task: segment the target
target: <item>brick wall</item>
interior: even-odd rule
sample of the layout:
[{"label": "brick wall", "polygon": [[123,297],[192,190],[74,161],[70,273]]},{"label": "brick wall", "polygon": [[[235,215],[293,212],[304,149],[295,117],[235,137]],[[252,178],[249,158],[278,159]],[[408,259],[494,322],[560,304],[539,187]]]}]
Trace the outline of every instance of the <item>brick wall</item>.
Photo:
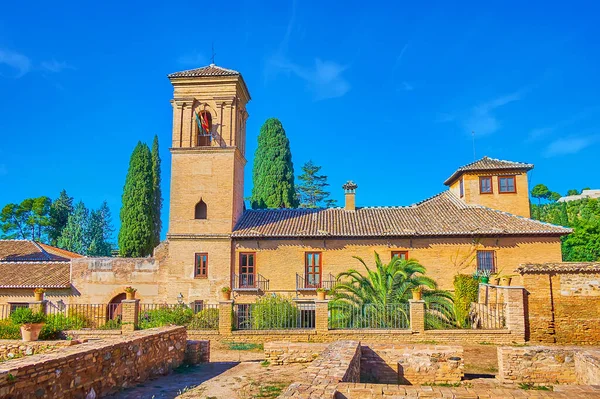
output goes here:
[{"label": "brick wall", "polygon": [[208,363],[210,360],[210,341],[188,340],[186,345],[185,356],[185,363],[192,365],[202,363]]},{"label": "brick wall", "polygon": [[574,347],[556,347],[535,346],[531,347],[498,347],[498,379],[505,382],[544,384],[575,384],[577,381],[575,370],[574,356],[578,348]]},{"label": "brick wall", "polygon": [[385,344],[370,344],[361,346],[361,373],[365,381],[390,384],[406,384],[413,385],[446,383],[451,384],[460,382],[464,374],[463,348],[459,346],[411,345]]},{"label": "brick wall", "polygon": [[54,398],[65,398],[100,397],[117,391],[122,388],[140,383],[152,377],[169,373],[174,368],[183,363],[186,344],[186,332],[184,327],[165,327],[165,328],[137,331],[132,334],[69,347],[53,353],[36,355],[14,360],[0,364],[0,397],[10,397],[16,399],[35,397]]},{"label": "brick wall", "polygon": [[314,360],[327,348],[328,344],[318,343],[295,343],[284,341],[276,341],[274,342],[265,342],[264,347],[265,359],[269,361],[271,364],[280,365],[294,363],[308,363]]}]

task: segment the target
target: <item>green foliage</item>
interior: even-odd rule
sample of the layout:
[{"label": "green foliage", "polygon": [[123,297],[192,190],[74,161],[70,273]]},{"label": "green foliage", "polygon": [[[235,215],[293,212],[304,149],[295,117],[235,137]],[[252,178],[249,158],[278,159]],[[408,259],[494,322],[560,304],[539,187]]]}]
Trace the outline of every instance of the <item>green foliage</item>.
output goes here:
[{"label": "green foliage", "polygon": [[152,167],[152,187],[153,191],[152,202],[153,231],[152,240],[152,248],[156,247],[160,242],[160,237],[162,225],[161,218],[162,202],[163,202],[161,190],[161,161],[159,151],[159,144],[158,137],[156,134],[153,141],[151,153]]},{"label": "green foliage", "polygon": [[251,343],[229,342],[223,342],[224,346],[225,344],[229,350],[256,350],[261,351],[265,348],[263,348],[263,344]]},{"label": "green foliage", "polygon": [[298,322],[299,310],[291,298],[278,295],[275,295],[262,297],[252,304],[252,316],[250,319],[251,329],[258,330],[275,329],[290,328],[296,326]]},{"label": "green foliage", "polygon": [[90,322],[85,317],[76,314],[66,315],[59,313],[57,314],[51,314],[46,316],[46,323],[40,332],[40,339],[45,340],[54,340],[63,338],[63,331],[70,330],[77,330],[91,327]]},{"label": "green foliage", "polygon": [[40,312],[33,312],[33,310],[29,308],[22,307],[14,310],[10,315],[10,319],[13,323],[18,325],[27,324],[43,323],[46,319],[45,315]]},{"label": "green foliage", "polygon": [[121,329],[122,323],[123,322],[119,319],[111,319],[106,321],[103,325],[99,326],[98,329],[103,330],[116,330]]},{"label": "green foliage", "polygon": [[559,200],[562,197],[560,193],[556,192],[551,192],[548,198],[550,201],[555,202]]},{"label": "green foliage", "polygon": [[189,329],[218,329],[219,321],[219,310],[216,308],[208,308],[202,310],[194,315],[189,325]]},{"label": "green foliage", "polygon": [[470,307],[472,302],[478,302],[478,295],[479,281],[471,275],[461,274],[454,275],[454,314],[456,322],[459,327],[467,327],[468,323]]},{"label": "green foliage", "polygon": [[536,385],[532,383],[519,383],[518,386],[520,389],[527,390],[549,391],[553,391],[553,386]]},{"label": "green foliage", "polygon": [[576,189],[571,189],[567,191],[567,196],[579,195],[581,193]]},{"label": "green foliage", "polygon": [[73,212],[69,215],[67,223],[63,230],[61,235],[58,240],[58,247],[80,254],[87,254],[88,245],[87,238],[85,233],[88,229],[89,217],[89,211],[81,200],[75,207]]},{"label": "green foliage", "polygon": [[14,203],[8,204],[2,208],[0,215],[0,229],[3,238],[12,239],[30,239],[40,241],[46,241],[46,232],[47,228],[50,224],[50,213],[51,199],[45,196],[34,198],[29,198],[24,200],[19,204]]},{"label": "green foliage", "polygon": [[51,204],[50,211],[50,222],[48,234],[50,245],[57,246],[58,244],[58,240],[67,224],[69,217],[73,211],[73,197],[69,197],[65,189],[63,189],[60,193],[59,197]]},{"label": "green foliage", "polygon": [[540,203],[541,199],[547,199],[550,197],[551,193],[547,186],[546,186],[542,184],[535,185],[531,192],[531,196],[538,199],[538,204]]},{"label": "green foliage", "polygon": [[600,202],[596,199],[582,199],[580,200],[558,203],[553,203],[538,205],[532,205],[532,213],[533,217],[541,221],[573,228],[574,232],[568,236],[562,237],[562,252],[564,261],[575,261],[588,262],[600,260]]},{"label": "green foliage", "polygon": [[275,208],[296,208],[298,203],[295,191],[294,172],[289,142],[281,122],[275,118],[269,118],[261,127],[258,139],[258,146],[255,153],[253,173],[253,184],[251,200],[252,209]]},{"label": "green foliage", "polygon": [[327,182],[327,176],[318,174],[322,167],[316,165],[311,161],[307,161],[302,167],[303,174],[298,177],[300,181],[296,188],[300,203],[300,207],[307,208],[316,208],[321,207],[324,202],[327,207],[335,206],[336,201],[328,198],[330,193],[324,189],[329,185]]},{"label": "green foliage", "polygon": [[85,254],[91,256],[111,256],[112,246],[110,242],[111,237],[114,230],[112,226],[112,219],[110,210],[106,201],[104,201],[99,209],[91,211],[88,222],[84,240],[87,244],[87,250]]},{"label": "green foliage", "polygon": [[142,312],[140,313],[139,328],[144,329],[172,325],[184,326],[189,324],[192,320],[194,315],[192,309],[184,305],[179,305],[172,307],[167,306]]},{"label": "green foliage", "polygon": [[120,214],[121,227],[118,235],[119,254],[124,257],[144,257],[150,255],[153,249],[153,233],[154,229],[153,208],[153,186],[152,159],[150,150],[146,144],[138,142],[131,156],[127,175],[122,197],[122,206]]},{"label": "green foliage", "polygon": [[0,339],[21,339],[20,326],[14,323],[10,320],[0,320]]}]

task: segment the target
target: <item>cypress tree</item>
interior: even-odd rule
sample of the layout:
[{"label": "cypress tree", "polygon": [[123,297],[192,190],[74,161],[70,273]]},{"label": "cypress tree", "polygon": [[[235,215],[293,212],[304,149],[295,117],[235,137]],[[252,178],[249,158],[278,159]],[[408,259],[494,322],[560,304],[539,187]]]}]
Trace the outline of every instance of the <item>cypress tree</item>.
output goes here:
[{"label": "cypress tree", "polygon": [[294,208],[298,206],[298,199],[295,192],[294,173],[289,141],[281,122],[275,118],[269,118],[261,127],[258,139],[258,147],[255,153],[253,173],[253,186],[251,200],[252,209],[273,208]]},{"label": "cypress tree", "polygon": [[161,180],[161,173],[160,169],[161,165],[161,161],[159,153],[159,144],[157,134],[154,137],[151,154],[152,160],[153,195],[153,204],[152,208],[153,212],[153,238],[152,245],[154,249],[160,242],[160,238],[162,225],[161,221],[162,199],[161,186],[160,188]]},{"label": "cypress tree", "polygon": [[86,232],[88,228],[89,218],[89,214],[87,209],[81,200],[74,208],[73,212],[69,215],[66,226],[64,227],[60,236],[57,241],[58,247],[80,254],[85,255],[87,254],[88,245]]},{"label": "cypress tree", "polygon": [[50,211],[50,224],[48,233],[50,244],[56,246],[64,228],[66,226],[69,216],[73,211],[73,197],[68,196],[67,192],[63,189],[60,193],[59,197],[51,204]]},{"label": "cypress tree", "polygon": [[120,214],[121,227],[118,235],[119,252],[120,256],[129,257],[144,257],[151,254],[153,247],[153,192],[152,159],[150,150],[145,143],[138,142],[131,156],[127,175],[122,197],[122,206]]}]

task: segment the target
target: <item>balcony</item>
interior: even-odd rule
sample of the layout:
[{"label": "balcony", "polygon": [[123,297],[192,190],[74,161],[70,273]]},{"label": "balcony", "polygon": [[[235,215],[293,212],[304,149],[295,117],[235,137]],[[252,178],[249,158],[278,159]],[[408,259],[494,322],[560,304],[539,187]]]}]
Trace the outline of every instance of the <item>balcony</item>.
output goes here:
[{"label": "balcony", "polygon": [[331,290],[335,283],[335,277],[331,273],[327,276],[322,276],[322,280],[317,283],[312,283],[308,281],[305,277],[298,274],[296,274],[296,291],[314,291],[319,288],[322,288],[327,290]]},{"label": "balcony", "polygon": [[257,292],[261,291],[263,292],[268,291],[269,287],[269,280],[265,279],[262,275],[258,274],[252,274],[250,273],[246,274],[232,274],[232,281],[233,291],[240,292]]}]

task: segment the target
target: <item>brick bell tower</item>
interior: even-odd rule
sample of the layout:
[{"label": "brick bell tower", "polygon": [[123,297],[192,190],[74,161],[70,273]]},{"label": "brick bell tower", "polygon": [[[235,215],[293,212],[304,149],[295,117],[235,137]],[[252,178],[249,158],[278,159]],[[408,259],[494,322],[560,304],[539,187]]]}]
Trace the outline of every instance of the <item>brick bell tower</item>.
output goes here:
[{"label": "brick bell tower", "polygon": [[168,76],[174,88],[173,105],[173,120],[170,206],[168,238],[169,246],[167,296],[167,300],[173,299],[181,293],[185,302],[218,298],[217,291],[223,286],[229,286],[232,263],[232,250],[231,233],[244,208],[243,196],[244,180],[246,124],[248,116],[246,105],[251,98],[241,73],[212,64],[201,68],[174,73]]}]

